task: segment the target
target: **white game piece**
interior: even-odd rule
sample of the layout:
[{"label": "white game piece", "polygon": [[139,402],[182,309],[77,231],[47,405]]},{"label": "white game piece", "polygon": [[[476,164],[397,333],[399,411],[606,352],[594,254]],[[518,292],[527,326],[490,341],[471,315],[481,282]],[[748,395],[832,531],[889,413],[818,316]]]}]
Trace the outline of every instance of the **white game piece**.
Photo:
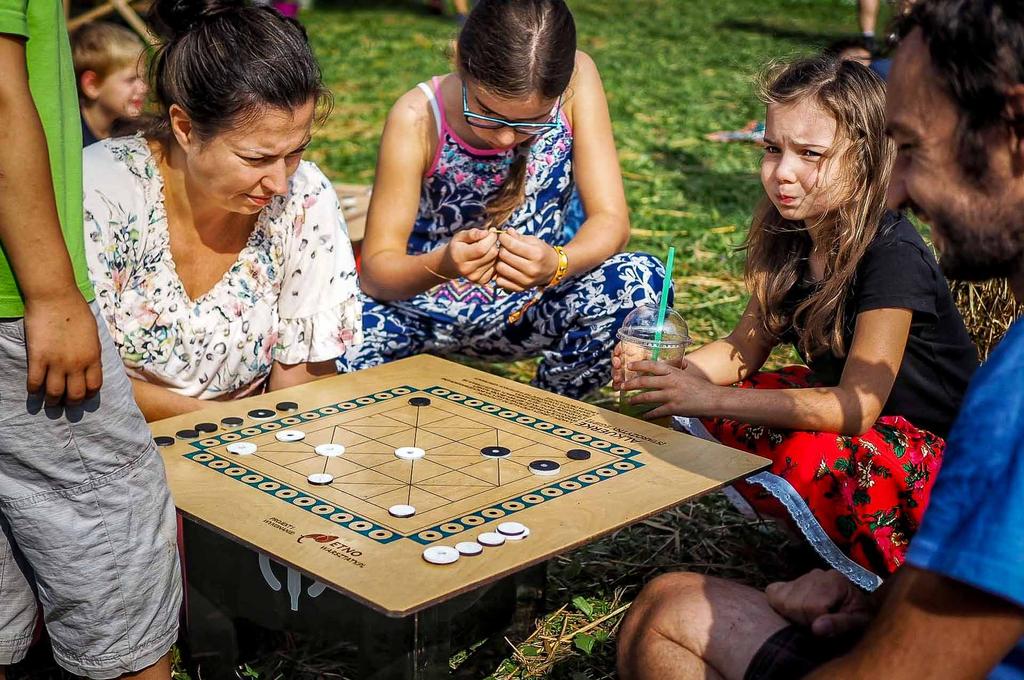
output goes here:
[{"label": "white game piece", "polygon": [[432,546],[427,548],[423,552],[423,557],[428,563],[443,565],[454,563],[459,559],[460,555],[459,551],[454,548],[446,546]]},{"label": "white game piece", "polygon": [[483,546],[475,541],[458,542],[455,547],[460,554],[466,556],[473,556],[481,554],[483,551]]},{"label": "white game piece", "polygon": [[238,455],[252,455],[257,451],[258,446],[250,442],[233,442],[235,443],[228,444],[226,448],[230,453]]},{"label": "white game piece", "polygon": [[388,511],[392,516],[400,518],[405,518],[413,516],[416,512],[416,510],[414,506],[403,504],[398,504],[390,507]]},{"label": "white game piece", "polygon": [[520,534],[506,536],[507,540],[512,541],[518,541],[522,540],[526,538],[531,534],[529,528],[525,528],[524,532]]},{"label": "white game piece", "polygon": [[524,525],[518,522],[503,522],[497,526],[497,531],[501,534],[507,536],[517,536],[524,533],[527,529]]},{"label": "white game piece", "polygon": [[423,448],[411,447],[402,447],[395,449],[395,454],[398,458],[406,460],[413,460],[423,458],[426,452]]},{"label": "white game piece", "polygon": [[299,430],[287,430],[276,433],[275,438],[281,442],[291,442],[300,441],[304,439],[306,435],[305,433]]},{"label": "white game piece", "polygon": [[335,457],[343,455],[345,451],[345,447],[340,444],[329,443],[327,444],[321,444],[315,447],[315,453],[322,456],[329,457]]},{"label": "white game piece", "polygon": [[307,476],[307,481],[312,484],[320,486],[332,483],[334,479],[333,475],[326,473],[314,473]]},{"label": "white game piece", "polygon": [[492,547],[500,546],[505,543],[506,539],[504,535],[494,532],[487,532],[480,534],[477,538],[477,542],[485,546]]}]

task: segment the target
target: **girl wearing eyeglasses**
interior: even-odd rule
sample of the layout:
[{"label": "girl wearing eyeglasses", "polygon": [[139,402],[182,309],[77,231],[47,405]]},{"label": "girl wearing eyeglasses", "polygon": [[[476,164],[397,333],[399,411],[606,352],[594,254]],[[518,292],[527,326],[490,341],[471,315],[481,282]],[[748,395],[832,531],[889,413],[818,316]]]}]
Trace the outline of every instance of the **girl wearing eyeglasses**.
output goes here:
[{"label": "girl wearing eyeglasses", "polygon": [[[563,0],[483,0],[477,2],[457,40],[457,71],[418,85],[400,98],[389,113],[383,133],[363,249],[364,344],[341,359],[342,369],[356,370],[417,353],[462,354],[489,360],[509,360],[542,355],[534,385],[578,398],[610,380],[610,348],[625,315],[638,304],[657,300],[665,273],[659,262],[646,254],[620,253],[629,238],[629,221],[604,91],[594,61],[576,49],[575,24]],[[565,216],[577,189],[587,217],[570,240]]]}]

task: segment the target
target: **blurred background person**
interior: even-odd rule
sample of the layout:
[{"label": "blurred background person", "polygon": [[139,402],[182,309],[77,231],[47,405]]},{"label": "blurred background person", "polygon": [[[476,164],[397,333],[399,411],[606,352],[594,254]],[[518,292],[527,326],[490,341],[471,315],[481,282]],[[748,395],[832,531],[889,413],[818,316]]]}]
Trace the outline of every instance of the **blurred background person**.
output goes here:
[{"label": "blurred background person", "polygon": [[144,46],[142,41],[132,30],[117,24],[96,21],[86,24],[71,34],[72,52],[81,112],[83,147],[112,136],[112,129],[118,121],[138,117],[142,112],[148,88],[144,77]]}]

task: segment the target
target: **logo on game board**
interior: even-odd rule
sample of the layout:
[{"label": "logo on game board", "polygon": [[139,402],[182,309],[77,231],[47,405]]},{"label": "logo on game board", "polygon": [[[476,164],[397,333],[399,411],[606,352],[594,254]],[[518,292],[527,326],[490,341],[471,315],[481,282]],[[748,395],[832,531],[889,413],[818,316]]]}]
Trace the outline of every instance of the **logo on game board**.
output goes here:
[{"label": "logo on game board", "polygon": [[304,539],[310,539],[315,541],[318,543],[329,543],[339,539],[339,536],[320,534],[314,533],[300,536],[297,540],[297,543],[302,543]]}]

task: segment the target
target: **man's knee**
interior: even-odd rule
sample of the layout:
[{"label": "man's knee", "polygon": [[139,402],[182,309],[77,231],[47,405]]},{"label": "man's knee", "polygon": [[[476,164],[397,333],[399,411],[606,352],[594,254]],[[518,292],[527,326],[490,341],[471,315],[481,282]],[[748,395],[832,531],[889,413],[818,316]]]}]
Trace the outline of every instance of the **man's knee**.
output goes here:
[{"label": "man's knee", "polygon": [[661,575],[654,579],[645,586],[630,609],[630,616],[636,609],[638,615],[643,617],[650,623],[670,623],[674,626],[682,617],[675,616],[679,611],[696,600],[702,600],[705,595],[708,578],[702,575],[688,572],[674,572]]},{"label": "man's knee", "polygon": [[705,611],[706,607],[696,605],[705,599],[708,578],[702,575],[686,572],[675,572],[659,576],[646,585],[631,606],[620,628],[618,643],[619,674],[625,680],[637,677],[638,662],[645,657],[653,644],[667,640],[692,651],[698,646],[694,643],[701,625],[699,618],[691,615],[695,612]]}]

